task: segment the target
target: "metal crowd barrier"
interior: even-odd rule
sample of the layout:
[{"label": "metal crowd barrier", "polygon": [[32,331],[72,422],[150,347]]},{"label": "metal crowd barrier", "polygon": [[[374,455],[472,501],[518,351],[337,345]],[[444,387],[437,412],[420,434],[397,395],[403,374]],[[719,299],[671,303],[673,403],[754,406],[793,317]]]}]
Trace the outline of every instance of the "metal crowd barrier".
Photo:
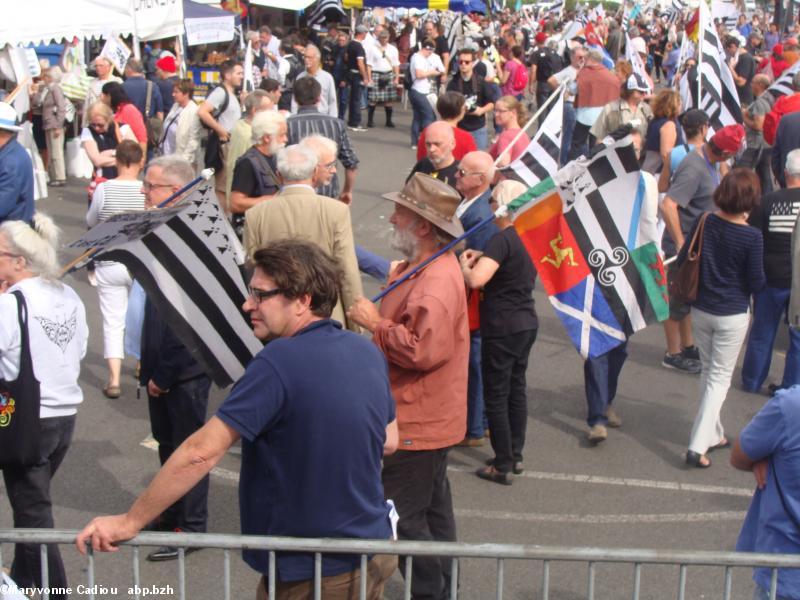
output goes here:
[{"label": "metal crowd barrier", "polygon": [[[643,565],[679,566],[677,600],[686,600],[687,567],[724,567],[724,600],[731,600],[732,572],[734,568],[763,567],[771,569],[770,600],[776,600],[778,568],[800,568],[800,555],[701,551],[682,551],[549,546],[514,544],[481,544],[457,542],[432,542],[299,538],[214,534],[145,532],[122,545],[133,546],[133,587],[137,590],[141,587],[139,546],[167,546],[179,547],[177,593],[180,600],[186,599],[185,548],[219,549],[223,551],[223,599],[230,600],[231,550],[253,549],[269,551],[268,598],[275,599],[276,551],[313,553],[315,562],[314,600],[321,600],[322,554],[361,554],[360,600],[366,600],[368,555],[383,554],[407,556],[404,575],[404,600],[411,599],[411,567],[415,556],[450,557],[452,561],[451,600],[458,600],[458,571],[460,558],[496,560],[496,599],[501,600],[503,596],[505,560],[541,561],[542,565],[541,599],[550,599],[550,564],[559,561],[587,563],[587,600],[596,600],[595,581],[597,565],[605,563],[628,564],[633,566],[632,600],[640,600],[641,572]],[[46,544],[72,544],[78,531],[42,529],[0,529],[0,543],[24,543],[41,544],[42,568],[42,588],[49,588]],[[94,555],[89,547],[85,597],[94,600],[95,576]],[[48,600],[49,596],[46,589],[40,598]],[[0,547],[0,570],[4,564]],[[138,590],[134,598],[141,600]]]}]

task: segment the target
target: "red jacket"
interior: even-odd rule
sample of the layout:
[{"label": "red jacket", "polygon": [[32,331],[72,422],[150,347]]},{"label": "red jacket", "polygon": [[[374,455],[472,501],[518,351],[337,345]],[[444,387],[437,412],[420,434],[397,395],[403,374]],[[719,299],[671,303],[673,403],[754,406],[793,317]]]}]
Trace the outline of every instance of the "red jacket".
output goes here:
[{"label": "red jacket", "polygon": [[763,134],[765,142],[771,146],[774,144],[778,125],[782,116],[795,112],[800,111],[800,93],[796,93],[790,96],[783,96],[776,101],[772,109],[765,117],[763,125]]}]

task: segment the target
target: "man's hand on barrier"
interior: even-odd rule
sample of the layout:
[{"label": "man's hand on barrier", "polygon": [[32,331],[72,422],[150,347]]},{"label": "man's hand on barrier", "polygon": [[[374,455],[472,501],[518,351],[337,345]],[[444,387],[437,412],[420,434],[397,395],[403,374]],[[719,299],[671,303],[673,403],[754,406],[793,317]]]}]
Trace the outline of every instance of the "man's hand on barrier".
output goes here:
[{"label": "man's hand on barrier", "polygon": [[117,543],[135,537],[139,530],[130,521],[127,514],[97,517],[90,522],[76,537],[75,544],[78,551],[84,555],[88,552],[86,546],[88,542],[95,551],[110,552],[118,551]]}]

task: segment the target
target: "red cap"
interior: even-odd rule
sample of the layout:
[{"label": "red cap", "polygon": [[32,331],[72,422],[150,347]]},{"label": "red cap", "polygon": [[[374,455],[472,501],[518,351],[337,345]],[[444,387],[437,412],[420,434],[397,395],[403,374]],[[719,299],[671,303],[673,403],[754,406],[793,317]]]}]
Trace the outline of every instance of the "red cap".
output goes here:
[{"label": "red cap", "polygon": [[548,37],[546,33],[542,31],[541,31],[536,34],[535,38],[535,42],[538,43],[543,43],[547,40],[547,36]]},{"label": "red cap", "polygon": [[798,39],[795,37],[790,37],[785,40],[785,45],[788,46],[797,46],[798,44]]},{"label": "red cap", "polygon": [[161,70],[168,73],[173,73],[177,72],[177,65],[174,56],[166,55],[156,61],[156,67]]},{"label": "red cap", "polygon": [[715,133],[711,139],[714,146],[723,152],[730,154],[734,154],[739,151],[745,136],[745,131],[741,124],[734,124],[722,128]]},{"label": "red cap", "polygon": [[779,43],[778,43],[774,45],[772,51],[775,56],[781,56],[783,53],[783,45]]}]

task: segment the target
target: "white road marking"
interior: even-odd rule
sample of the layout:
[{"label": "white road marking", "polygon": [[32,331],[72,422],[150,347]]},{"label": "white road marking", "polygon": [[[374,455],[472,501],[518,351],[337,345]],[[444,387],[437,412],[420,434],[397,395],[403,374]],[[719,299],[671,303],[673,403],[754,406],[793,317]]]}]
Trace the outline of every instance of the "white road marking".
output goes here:
[{"label": "white road marking", "polygon": [[[753,493],[752,489],[664,481],[607,477],[601,476],[530,471],[526,470],[523,474],[515,476],[542,480],[564,481],[566,482],[599,484],[667,490],[726,495],[746,497],[751,497]],[[448,472],[474,472],[474,467],[458,466],[448,466]]]},{"label": "white road marking", "polygon": [[[740,497],[752,497],[753,489],[664,481],[622,478],[618,478],[590,475],[557,473],[530,471],[526,471],[517,477],[566,482],[610,485],[650,489],[668,490],[684,492],[726,495]],[[221,478],[238,482],[239,478],[238,472],[216,466],[211,473]],[[448,471],[454,473],[474,473],[474,467],[456,466],[448,466]],[[151,450],[156,451],[158,447],[157,442],[149,435],[140,445]],[[735,514],[733,513],[718,513],[722,514]]]},{"label": "white road marking", "polygon": [[679,514],[610,514],[600,515],[525,513],[498,511],[490,511],[455,508],[454,512],[456,517],[489,519],[493,520],[583,524],[626,524],[655,523],[677,523],[723,521],[735,521],[740,522],[745,518],[746,512],[733,511]]}]

